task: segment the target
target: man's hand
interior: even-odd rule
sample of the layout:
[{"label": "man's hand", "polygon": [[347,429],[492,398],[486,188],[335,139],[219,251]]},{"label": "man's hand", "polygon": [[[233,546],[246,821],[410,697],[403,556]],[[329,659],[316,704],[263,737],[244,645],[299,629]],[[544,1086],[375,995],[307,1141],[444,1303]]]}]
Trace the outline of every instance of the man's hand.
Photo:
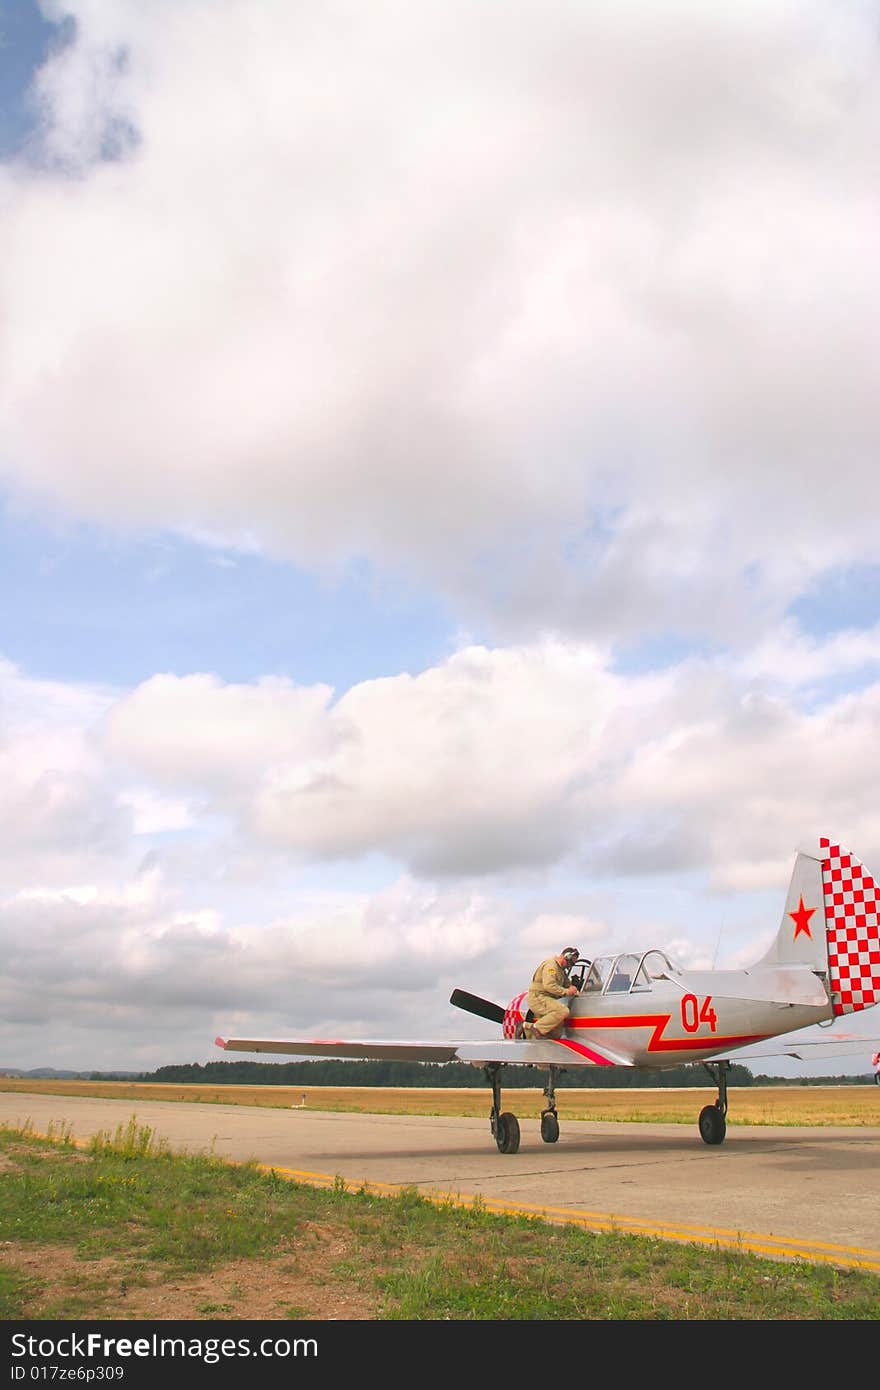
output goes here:
[{"label": "man's hand", "polygon": [[578,989],[576,985],[570,984],[568,988],[568,993],[571,995],[575,995],[578,993]]}]

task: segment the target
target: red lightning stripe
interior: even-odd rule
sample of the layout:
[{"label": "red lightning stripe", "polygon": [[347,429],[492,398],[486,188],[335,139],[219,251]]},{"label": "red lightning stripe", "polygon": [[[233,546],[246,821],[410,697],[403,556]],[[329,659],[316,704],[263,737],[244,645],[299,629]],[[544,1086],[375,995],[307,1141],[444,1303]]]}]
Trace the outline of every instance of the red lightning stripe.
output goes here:
[{"label": "red lightning stripe", "polygon": [[616,1064],[600,1054],[596,1053],[581,1043],[568,1039],[555,1039],[559,1044],[577,1055],[582,1056],[598,1065],[612,1066]]},{"label": "red lightning stripe", "polygon": [[724,1047],[736,1046],[763,1040],[771,1035],[765,1034],[720,1036],[712,1035],[674,1039],[665,1039],[661,1036],[671,1021],[672,1015],[645,1015],[580,1018],[569,1019],[566,1026],[570,1029],[586,1029],[646,1027],[654,1030],[647,1044],[647,1052],[667,1052],[705,1050],[710,1047],[714,1050]]}]

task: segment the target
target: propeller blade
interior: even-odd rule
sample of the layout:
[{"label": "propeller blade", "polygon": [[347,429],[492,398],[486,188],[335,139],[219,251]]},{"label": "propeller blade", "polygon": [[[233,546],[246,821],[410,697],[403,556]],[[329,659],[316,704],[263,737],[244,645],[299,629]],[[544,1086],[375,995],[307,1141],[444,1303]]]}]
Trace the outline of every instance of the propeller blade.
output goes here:
[{"label": "propeller blade", "polygon": [[505,1015],[505,1009],[501,1006],[459,989],[455,989],[449,998],[451,1004],[475,1015],[497,1023],[503,1023]]}]

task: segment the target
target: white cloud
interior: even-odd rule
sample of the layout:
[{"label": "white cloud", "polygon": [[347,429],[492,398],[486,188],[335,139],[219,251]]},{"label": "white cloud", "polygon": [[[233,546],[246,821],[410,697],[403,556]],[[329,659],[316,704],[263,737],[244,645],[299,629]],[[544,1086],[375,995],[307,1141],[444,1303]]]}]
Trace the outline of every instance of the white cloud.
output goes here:
[{"label": "white cloud", "polygon": [[862,672],[876,673],[880,663],[880,624],[860,630],[842,630],[822,639],[811,638],[802,633],[794,621],[786,621],[776,629],[764,635],[737,664],[743,674],[750,679],[765,680],[782,689],[821,689],[824,683],[831,679],[848,681]]},{"label": "white cloud", "polygon": [[[4,945],[4,969],[0,985],[0,1052],[6,1065],[23,1064],[40,1045],[56,1066],[155,1067],[173,1059],[182,1039],[193,1039],[199,1058],[209,1060],[215,1031],[246,1020],[256,1029],[274,1020],[280,1032],[294,1026],[313,1036],[337,1027],[343,1014],[351,1028],[376,1035],[393,1033],[409,1010],[418,1036],[418,1014],[428,1006],[429,1036],[451,986],[438,993],[438,984],[484,960],[499,942],[499,906],[486,897],[457,890],[438,892],[402,880],[374,896],[336,894],[310,905],[301,901],[296,912],[282,919],[228,926],[210,911],[175,911],[173,888],[154,873],[110,889],[87,884],[54,893],[22,893],[0,904],[0,932]],[[90,1059],[83,1051],[104,1029],[107,1035]]]},{"label": "white cloud", "polygon": [[719,11],[680,0],[671,5],[459,4],[323,4],[306,15],[283,2],[71,0],[52,9],[77,18],[77,40],[41,72],[49,167],[8,166],[2,176],[0,400],[8,480],[114,524],[157,524],[243,537],[315,566],[365,555],[381,568],[412,572],[453,594],[462,610],[517,634],[547,628],[619,637],[659,625],[744,639],[829,566],[876,558],[878,424],[875,379],[880,195],[874,173],[880,94],[874,7],[772,0]]},{"label": "white cloud", "polygon": [[185,830],[195,823],[195,809],[187,802],[180,798],[171,799],[160,795],[151,789],[132,788],[119,794],[118,800],[121,806],[130,807],[133,817],[132,830],[134,834],[152,835],[159,832]]},{"label": "white cloud", "polygon": [[338,732],[330,733],[324,711],[332,691],[324,685],[304,689],[283,678],[265,678],[250,686],[226,684],[210,674],[181,677],[165,674],[152,677],[108,711],[105,741],[111,752],[149,769],[160,781],[218,789],[220,793],[263,776],[268,768],[291,761],[300,763],[326,755],[345,734],[345,720],[335,721]]},{"label": "white cloud", "polygon": [[117,696],[109,689],[30,679],[9,662],[0,660],[0,821],[4,827],[0,847],[0,884],[28,884],[35,875],[37,883],[64,881],[108,856],[118,854],[128,838],[129,817],[116,801],[103,759],[90,747],[88,731]]},{"label": "white cloud", "polygon": [[[191,872],[212,844],[248,878],[260,872],[246,863],[288,856],[303,865],[381,857],[424,879],[538,874],[567,863],[601,874],[711,871],[720,885],[775,882],[782,859],[814,832],[857,841],[865,855],[880,847],[871,776],[880,715],[880,683],[803,704],[803,688],[812,696],[816,675],[873,655],[872,644],[835,635],[825,643],[792,643],[793,662],[778,662],[788,628],[755,656],[685,661],[658,674],[622,676],[610,667],[608,655],[584,644],[552,642],[508,649],[467,648],[422,673],[359,682],[335,702],[328,686],[300,687],[280,678],[233,685],[213,676],[157,676],[128,692],[70,692],[63,701],[58,683],[31,682],[8,667],[3,687],[9,709],[27,704],[27,718],[10,716],[0,754],[8,834],[0,852],[0,873],[22,886],[60,886],[95,874],[70,872],[74,864],[139,864],[150,846],[180,872]],[[21,871],[25,851],[38,877],[31,885]]]},{"label": "white cloud", "polygon": [[382,854],[424,877],[510,873],[572,861],[603,873],[649,873],[710,867],[719,885],[773,883],[791,850],[812,834],[829,833],[880,848],[880,824],[873,808],[871,772],[880,716],[880,683],[803,708],[796,676],[811,682],[851,654],[861,663],[871,644],[840,639],[794,645],[794,658],[779,686],[774,651],[782,650],[787,630],[757,658],[686,661],[660,674],[623,677],[593,647],[557,642],[497,650],[468,648],[426,672],[361,682],[332,704],[326,689],[303,690],[280,680],[244,688],[201,677],[155,678],[119,702],[106,716],[106,753],[171,791],[188,788],[209,811],[230,816],[257,843],[280,846],[305,861]]}]

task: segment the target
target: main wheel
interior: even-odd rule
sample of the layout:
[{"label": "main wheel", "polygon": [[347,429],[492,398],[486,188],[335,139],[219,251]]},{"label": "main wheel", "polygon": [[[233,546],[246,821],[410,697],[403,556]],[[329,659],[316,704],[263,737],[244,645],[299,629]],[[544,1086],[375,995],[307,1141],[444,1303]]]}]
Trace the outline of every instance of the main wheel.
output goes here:
[{"label": "main wheel", "polygon": [[717,1145],[723,1142],[726,1134],[726,1119],[721,1110],[716,1105],[708,1105],[701,1110],[698,1122],[700,1135],[705,1143],[711,1145]]},{"label": "main wheel", "polygon": [[559,1137],[559,1125],[558,1118],[555,1112],[551,1111],[543,1111],[541,1118],[541,1124],[540,1129],[542,1140],[546,1143],[556,1143]]},{"label": "main wheel", "polygon": [[497,1117],[495,1136],[497,1147],[501,1153],[512,1154],[518,1152],[520,1141],[520,1129],[518,1121],[512,1113],[504,1112]]}]

